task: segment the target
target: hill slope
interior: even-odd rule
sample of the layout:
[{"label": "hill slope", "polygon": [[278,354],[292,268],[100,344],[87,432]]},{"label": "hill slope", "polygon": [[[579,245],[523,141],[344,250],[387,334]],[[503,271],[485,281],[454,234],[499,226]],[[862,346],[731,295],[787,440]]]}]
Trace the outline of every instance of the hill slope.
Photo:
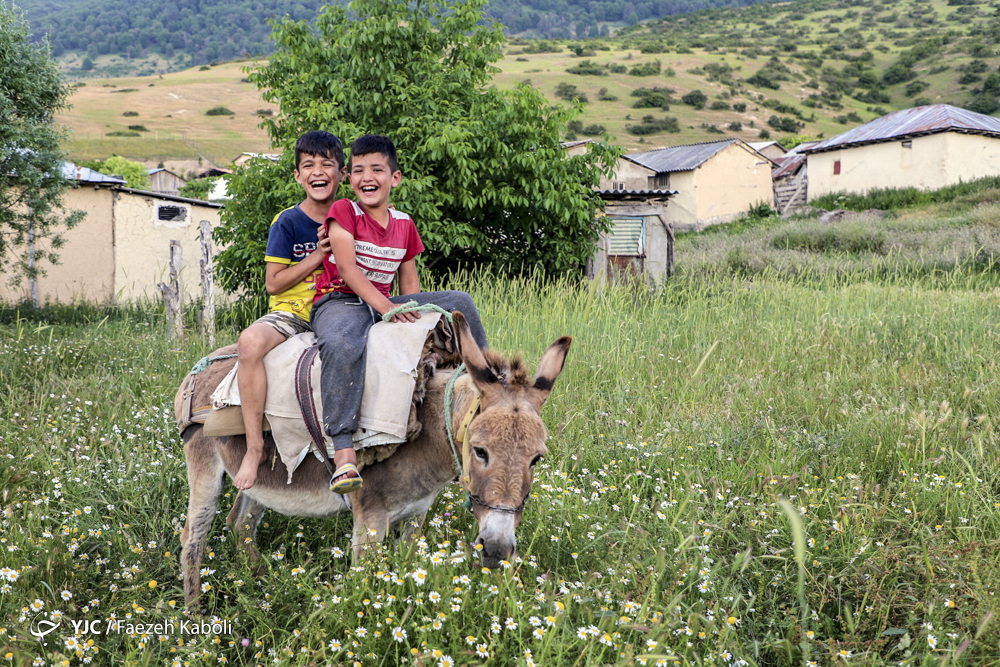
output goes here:
[{"label": "hill slope", "polygon": [[[920,104],[945,102],[990,113],[1000,106],[1000,59],[994,45],[1000,41],[1000,18],[985,4],[948,5],[969,0],[906,0],[882,4],[869,0],[830,3],[817,0],[799,0],[793,3],[704,12],[640,24],[616,39],[569,42],[511,41],[494,82],[502,89],[525,83],[537,87],[556,104],[586,96],[576,133],[581,138],[604,127],[614,141],[632,149],[696,142],[731,136],[757,141],[764,130],[772,138],[793,134],[828,137],[887,112]],[[268,139],[256,127],[260,96],[235,63],[201,70],[197,68],[159,78],[107,80],[105,85],[138,89],[123,96],[93,80],[71,99],[76,108],[59,117],[76,130],[69,150],[78,158],[106,157],[112,152],[149,160],[186,155],[224,164],[243,151],[265,151]],[[148,128],[141,138],[105,137],[138,122]],[[231,107],[236,116],[208,117],[203,112],[218,103]],[[122,117],[125,100],[141,117]]]},{"label": "hill slope", "polygon": [[[77,76],[155,74],[249,55],[271,53],[269,18],[288,16],[296,20],[314,20],[324,0],[146,0],[134,3],[128,0],[22,0],[17,4],[24,10],[35,38],[47,37],[55,55],[66,60]],[[523,32],[549,37],[568,38],[607,35],[610,26],[624,26],[644,20],[711,7],[749,5],[758,0],[532,0],[492,0],[487,13],[502,23],[510,34]]]}]

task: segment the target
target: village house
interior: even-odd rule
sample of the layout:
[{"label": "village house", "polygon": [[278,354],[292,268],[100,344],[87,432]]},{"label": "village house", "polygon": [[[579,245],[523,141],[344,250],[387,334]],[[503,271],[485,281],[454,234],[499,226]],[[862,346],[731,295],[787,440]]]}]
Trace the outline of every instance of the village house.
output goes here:
[{"label": "village house", "polygon": [[937,104],[896,111],[823,141],[803,151],[807,156],[809,201],[832,192],[864,193],[875,188],[916,188],[926,190],[1000,174],[1000,119],[944,104]]},{"label": "village house", "polygon": [[[47,274],[36,281],[39,302],[70,303],[80,301],[109,304],[161,298],[156,284],[167,281],[171,239],[180,241],[183,255],[182,284],[186,299],[200,297],[199,268],[200,252],[199,229],[201,220],[208,220],[213,229],[219,224],[221,205],[152,192],[127,188],[123,179],[64,162],[64,174],[77,182],[78,187],[68,190],[63,197],[64,210],[83,210],[87,215],[77,226],[63,233],[64,245],[57,250],[59,264],[41,266]],[[26,280],[17,289],[0,280],[0,300],[18,302],[29,298],[29,285]],[[38,245],[44,249],[44,239]]]},{"label": "village house", "polygon": [[729,221],[762,202],[773,207],[771,171],[773,162],[738,138],[665,148],[623,155],[612,178],[601,177],[600,190],[611,191],[667,190],[674,193],[665,212],[666,220],[675,231],[700,230],[708,226]]}]

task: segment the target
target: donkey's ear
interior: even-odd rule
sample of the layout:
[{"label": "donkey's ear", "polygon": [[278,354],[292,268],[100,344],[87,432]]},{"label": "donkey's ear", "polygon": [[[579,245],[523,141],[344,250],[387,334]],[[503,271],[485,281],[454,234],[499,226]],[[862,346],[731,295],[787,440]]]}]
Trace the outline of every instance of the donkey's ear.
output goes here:
[{"label": "donkey's ear", "polygon": [[457,336],[459,351],[469,373],[473,380],[480,388],[499,383],[499,379],[489,367],[481,350],[473,337],[466,319],[462,313],[456,310],[452,314],[452,324]]},{"label": "donkey's ear", "polygon": [[561,372],[572,341],[572,337],[564,336],[554,342],[545,352],[536,371],[530,395],[530,400],[539,411],[550,393],[555,381]]}]

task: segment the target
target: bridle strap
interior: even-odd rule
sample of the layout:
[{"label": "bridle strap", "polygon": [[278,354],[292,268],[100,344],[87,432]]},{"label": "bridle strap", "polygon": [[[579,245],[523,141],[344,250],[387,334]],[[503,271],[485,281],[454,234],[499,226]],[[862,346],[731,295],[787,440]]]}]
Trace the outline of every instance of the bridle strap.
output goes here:
[{"label": "bridle strap", "polygon": [[520,505],[515,508],[511,508],[499,506],[490,505],[477,496],[470,493],[469,496],[470,500],[475,503],[488,510],[508,514],[515,514],[519,513],[523,510],[530,495],[530,491],[526,494]]},{"label": "bridle strap", "polygon": [[471,437],[469,427],[473,419],[478,415],[481,403],[481,396],[477,393],[470,404],[456,434],[456,438],[462,442],[462,461],[461,480],[463,486],[467,491],[471,482],[470,475],[471,451]]}]

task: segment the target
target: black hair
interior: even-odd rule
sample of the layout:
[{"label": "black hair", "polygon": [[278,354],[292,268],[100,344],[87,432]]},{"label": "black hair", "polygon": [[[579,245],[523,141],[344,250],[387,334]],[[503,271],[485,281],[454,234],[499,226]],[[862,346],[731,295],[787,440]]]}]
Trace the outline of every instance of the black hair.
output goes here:
[{"label": "black hair", "polygon": [[[394,144],[387,136],[370,134],[362,136],[354,141],[351,146],[351,159],[356,156],[360,156],[377,153],[384,155],[387,159],[388,165],[391,171],[394,172],[399,170],[396,151]],[[352,162],[348,161],[348,169],[350,172]]]},{"label": "black hair", "polygon": [[315,156],[322,156],[335,159],[339,167],[343,168],[345,164],[345,158],[342,143],[337,136],[325,131],[310,131],[298,137],[295,147],[295,166],[297,170],[303,154],[307,154]]}]

